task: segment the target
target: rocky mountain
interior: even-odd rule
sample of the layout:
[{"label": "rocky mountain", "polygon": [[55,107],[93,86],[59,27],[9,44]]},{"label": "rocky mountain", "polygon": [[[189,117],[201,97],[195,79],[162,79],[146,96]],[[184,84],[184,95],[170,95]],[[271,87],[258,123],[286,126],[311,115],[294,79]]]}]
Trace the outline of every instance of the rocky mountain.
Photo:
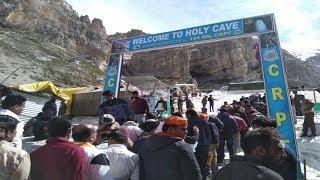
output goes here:
[{"label": "rocky mountain", "polygon": [[[182,47],[158,50],[153,50],[149,52],[141,52],[132,54],[130,59],[124,62],[125,72],[129,75],[136,75],[151,74],[170,84],[190,82],[189,83],[197,82],[200,89],[205,89],[220,88],[232,82],[239,82],[258,81],[263,79],[261,67],[255,46],[258,43],[256,38],[252,37],[246,37],[227,41],[213,42]],[[292,87],[316,88],[320,86],[320,67],[300,60],[283,49],[283,54],[289,85]]]},{"label": "rocky mountain", "polygon": [[[14,85],[44,80],[50,80],[57,84],[68,86],[85,86],[102,84],[103,70],[109,55],[112,40],[144,35],[146,33],[140,30],[134,29],[126,33],[118,33],[108,36],[101,20],[96,18],[92,20],[86,15],[80,16],[63,0],[0,0],[0,82],[9,76],[11,77],[3,83],[7,85]],[[126,76],[149,74],[153,75],[169,84],[180,83],[198,83],[199,87],[204,89],[211,88],[218,88],[230,82],[240,82],[253,81],[262,79],[260,64],[254,47],[258,40],[254,36],[227,41],[215,42],[158,50],[129,54],[130,59],[125,60],[122,73]],[[317,57],[303,62],[284,50],[284,58],[287,69],[287,74],[290,86],[297,86],[314,87],[320,84],[320,73]]]},{"label": "rocky mountain", "polygon": [[[54,81],[59,84],[68,85],[80,85],[97,84],[97,77],[103,73],[96,67],[103,67],[108,56],[110,48],[105,29],[100,19],[94,19],[91,21],[88,16],[83,16],[79,17],[72,7],[63,0],[0,0],[0,30],[1,36],[0,40],[1,56],[1,60],[11,67],[10,61],[22,66],[20,72],[18,69],[17,73],[26,74],[22,72],[28,72],[24,64],[30,64],[37,73],[28,75],[33,77],[19,77],[14,83],[6,82],[10,84],[17,84],[25,82],[47,79]],[[13,71],[15,67],[12,69],[6,69],[1,67],[1,77],[5,77],[9,73]],[[73,68],[69,69],[68,67],[70,63],[75,64]],[[83,74],[83,77],[78,77],[79,74]]]}]

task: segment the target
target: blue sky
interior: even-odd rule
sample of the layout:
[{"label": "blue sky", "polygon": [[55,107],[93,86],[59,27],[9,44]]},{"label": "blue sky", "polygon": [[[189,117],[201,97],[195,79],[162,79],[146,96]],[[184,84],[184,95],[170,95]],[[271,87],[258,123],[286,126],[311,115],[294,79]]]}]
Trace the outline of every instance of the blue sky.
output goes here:
[{"label": "blue sky", "polygon": [[320,49],[320,0],[222,0],[65,0],[81,15],[88,15],[92,19],[95,17],[102,19],[106,28],[107,34],[112,34],[116,32],[126,32],[132,29],[140,29],[148,33],[157,33],[181,29],[224,21],[265,14],[274,13],[281,42],[281,46],[290,51],[304,52],[307,55],[309,50]]}]

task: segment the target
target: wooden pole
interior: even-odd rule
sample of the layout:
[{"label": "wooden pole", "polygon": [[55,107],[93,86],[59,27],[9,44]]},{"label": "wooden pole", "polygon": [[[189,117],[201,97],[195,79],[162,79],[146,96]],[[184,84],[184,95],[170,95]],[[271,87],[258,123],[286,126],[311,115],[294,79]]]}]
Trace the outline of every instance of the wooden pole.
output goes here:
[{"label": "wooden pole", "polygon": [[303,159],[304,171],[304,180],[307,180],[306,167],[306,161],[307,160]]}]

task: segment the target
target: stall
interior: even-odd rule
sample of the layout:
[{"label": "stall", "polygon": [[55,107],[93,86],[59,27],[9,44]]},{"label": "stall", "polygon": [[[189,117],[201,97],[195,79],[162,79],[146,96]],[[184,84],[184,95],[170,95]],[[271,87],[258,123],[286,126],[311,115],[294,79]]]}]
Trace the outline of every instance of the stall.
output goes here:
[{"label": "stall", "polygon": [[164,98],[167,103],[167,109],[165,115],[166,116],[170,115],[171,114],[170,109],[170,91],[171,87],[155,77],[147,75],[148,76],[140,76],[124,77],[123,80],[127,83],[126,86],[126,91],[125,95],[126,99],[130,99],[129,86],[129,85],[133,84],[134,86],[138,88],[139,94],[147,99],[149,103],[149,108],[151,112],[155,110],[155,106],[157,101],[159,100],[161,96],[164,97]]}]

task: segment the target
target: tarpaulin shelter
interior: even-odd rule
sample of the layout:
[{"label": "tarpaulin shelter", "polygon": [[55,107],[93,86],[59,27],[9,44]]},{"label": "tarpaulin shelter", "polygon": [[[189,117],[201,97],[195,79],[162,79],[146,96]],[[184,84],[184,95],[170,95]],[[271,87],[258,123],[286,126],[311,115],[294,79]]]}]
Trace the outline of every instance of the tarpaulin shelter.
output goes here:
[{"label": "tarpaulin shelter", "polygon": [[73,94],[75,94],[75,93],[83,90],[87,88],[83,87],[65,88],[59,88],[55,86],[52,82],[48,81],[42,81],[44,82],[40,82],[25,84],[19,85],[15,87],[16,89],[27,92],[35,92],[46,93],[50,94],[55,95],[65,102],[65,103],[67,107],[65,114],[66,115],[70,115],[71,113],[71,107],[73,98]]},{"label": "tarpaulin shelter", "polygon": [[[153,76],[148,75],[144,76],[140,76],[124,77],[123,80],[127,83],[127,87],[131,84],[132,84],[139,89],[141,94],[146,97],[149,101],[149,104],[150,110],[154,110],[155,105],[157,101],[162,96],[166,99],[167,103],[167,112],[168,116],[171,112],[170,111],[170,91],[171,87],[155,77]],[[127,88],[126,93],[126,95],[129,89]]]}]

